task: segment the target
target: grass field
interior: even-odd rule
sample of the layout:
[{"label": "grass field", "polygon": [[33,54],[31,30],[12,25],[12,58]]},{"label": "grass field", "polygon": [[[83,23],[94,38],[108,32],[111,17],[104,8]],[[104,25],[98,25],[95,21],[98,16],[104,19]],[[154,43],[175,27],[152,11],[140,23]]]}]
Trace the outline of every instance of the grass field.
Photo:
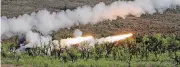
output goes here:
[{"label": "grass field", "polygon": [[[2,60],[2,67],[3,67],[3,65],[6,65],[11,64],[13,66],[18,66],[29,67],[27,66],[32,67],[128,67],[128,63],[125,61],[111,60],[101,59],[96,61],[92,59],[85,60],[81,59],[80,59],[75,62],[70,61],[66,62],[67,63],[61,61],[61,60],[56,59],[50,56],[41,56],[33,57],[25,55],[21,56],[21,58],[17,63],[16,59],[10,58],[12,59],[8,58],[3,58]],[[163,56],[167,56],[166,54],[164,55],[160,58],[160,61],[152,61],[154,60],[148,61],[141,61],[137,59],[135,59],[131,62],[131,64],[132,62],[131,67],[172,67],[177,66],[172,62],[174,61],[169,59],[169,58]],[[152,56],[151,58],[153,58]]]}]

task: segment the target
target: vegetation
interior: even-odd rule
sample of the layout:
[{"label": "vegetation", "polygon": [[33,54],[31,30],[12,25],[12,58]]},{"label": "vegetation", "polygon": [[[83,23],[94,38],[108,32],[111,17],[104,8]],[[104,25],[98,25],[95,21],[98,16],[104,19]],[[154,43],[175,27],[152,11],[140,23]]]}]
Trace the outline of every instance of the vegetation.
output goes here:
[{"label": "vegetation", "polygon": [[[139,18],[132,17],[128,17],[125,19],[119,19],[112,21],[104,21],[104,22],[92,25],[88,24],[86,25],[74,26],[70,29],[62,29],[56,32],[55,33],[54,37],[57,37],[54,39],[66,38],[71,36],[70,34],[74,29],[81,28],[83,32],[87,32],[84,34],[92,33],[96,33],[96,37],[108,36],[109,35],[117,34],[120,32],[134,32],[139,34],[143,37],[135,37],[129,40],[120,41],[117,43],[110,43],[98,45],[98,44],[93,48],[83,49],[83,51],[76,48],[57,50],[52,51],[52,55],[48,55],[43,49],[39,48],[30,49],[30,50],[23,53],[18,53],[14,52],[14,51],[18,37],[13,37],[5,43],[6,42],[2,43],[1,52],[1,60],[2,64],[12,64],[15,66],[19,66],[28,67],[26,66],[35,67],[74,67],[72,66],[79,67],[113,67],[111,66],[118,67],[125,67],[129,66],[136,67],[180,67],[179,63],[180,49],[179,45],[180,39],[179,32],[180,26],[180,18],[179,20],[180,14],[180,10],[179,8],[175,10],[172,9],[167,11],[162,14],[157,13],[152,15],[143,15]],[[28,13],[29,14],[45,8],[52,12],[60,11],[58,10],[74,9],[79,6],[88,5],[93,6],[100,2],[106,2],[104,3],[109,4],[117,0],[2,0],[2,16],[6,16],[10,18]],[[175,34],[179,36],[164,36],[160,35],[146,36],[148,35],[142,36],[142,34],[148,34],[157,33],[157,32],[164,35]],[[133,43],[133,46],[129,45]]]},{"label": "vegetation", "polygon": [[133,37],[125,40],[119,41],[115,43],[97,44],[93,47],[86,47],[87,43],[79,47],[75,46],[74,46],[70,48],[62,48],[59,50],[52,50],[50,54],[46,51],[48,47],[42,48],[38,48],[28,49],[24,52],[20,53],[15,52],[14,49],[14,43],[2,43],[1,52],[1,60],[2,64],[12,64],[25,67],[29,66],[32,67],[148,67],[146,66],[153,67],[176,67],[180,66],[180,37],[174,36],[176,35],[168,36],[163,36],[159,34],[154,34],[156,35],[149,36],[145,35],[140,37]]}]

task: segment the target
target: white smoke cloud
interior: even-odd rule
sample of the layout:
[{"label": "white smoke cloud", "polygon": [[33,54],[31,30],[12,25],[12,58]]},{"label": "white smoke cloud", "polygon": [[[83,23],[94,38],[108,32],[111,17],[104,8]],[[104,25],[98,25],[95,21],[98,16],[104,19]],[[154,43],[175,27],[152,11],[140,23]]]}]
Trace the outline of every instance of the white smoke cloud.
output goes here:
[{"label": "white smoke cloud", "polygon": [[[42,36],[38,33],[32,32],[33,31],[28,31],[26,34],[26,42],[27,44],[22,43],[21,45],[20,43],[20,47],[15,51],[17,52],[21,52],[25,51],[26,48],[30,48],[39,47],[44,48],[46,46],[50,46],[48,47],[53,48],[53,45],[51,43],[52,39],[51,36]],[[49,48],[48,51],[50,51]]]},{"label": "white smoke cloud", "polygon": [[77,9],[72,10],[68,10],[68,9],[64,11],[50,13],[50,12],[44,9],[45,10],[41,10],[36,13],[34,11],[31,15],[25,14],[16,18],[11,18],[1,17],[1,37],[4,38],[9,38],[9,37],[21,34],[25,34],[32,30],[35,30],[46,36],[52,33],[52,31],[56,31],[60,29],[61,28],[69,28],[75,24],[86,24],[90,23],[93,24],[106,20],[115,20],[119,17],[125,19],[128,15],[132,15],[136,17],[140,17],[143,14],[152,14],[156,12],[162,13],[169,8],[175,8],[178,6],[180,6],[180,0],[137,0],[133,1],[116,1],[109,5],[106,5],[102,2],[101,2],[93,7],[87,6],[77,7]]},{"label": "white smoke cloud", "polygon": [[81,30],[77,29],[76,29],[73,34],[75,38],[76,37],[81,37],[83,33]]},{"label": "white smoke cloud", "polygon": [[[4,17],[1,17],[1,32],[1,38],[9,37],[11,37],[7,35],[8,34],[9,32],[9,25],[6,17],[2,16]],[[2,34],[6,34],[6,35],[4,35],[2,35]]]},{"label": "white smoke cloud", "polygon": [[22,16],[18,16],[20,17],[10,19],[8,20],[9,22],[9,28],[12,33],[16,34],[21,33],[19,34],[23,33],[27,33],[27,31],[31,31],[32,26],[31,23],[31,19],[29,15],[25,14]]},{"label": "white smoke cloud", "polygon": [[94,38],[95,37],[89,36],[85,37],[79,37],[73,38],[61,39],[60,42],[61,47],[64,47],[62,48],[67,47],[71,47],[71,46],[76,44],[80,45],[85,44],[88,46],[94,46],[94,45],[96,42]]},{"label": "white smoke cloud", "polygon": [[38,34],[40,33],[35,33],[31,31],[29,31],[26,35],[26,41],[28,41],[28,44],[25,45],[26,49],[28,46],[29,48],[36,47],[42,47],[50,45],[52,38],[49,36],[42,36]]}]

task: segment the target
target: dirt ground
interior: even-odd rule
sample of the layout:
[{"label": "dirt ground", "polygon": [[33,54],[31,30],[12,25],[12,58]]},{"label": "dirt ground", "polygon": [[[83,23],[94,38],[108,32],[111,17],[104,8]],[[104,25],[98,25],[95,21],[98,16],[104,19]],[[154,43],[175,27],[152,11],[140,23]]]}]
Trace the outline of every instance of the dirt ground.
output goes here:
[{"label": "dirt ground", "polygon": [[2,1],[1,4],[1,10],[2,16],[13,17],[21,15],[27,13],[31,13],[37,11],[41,9],[46,9],[50,11],[56,11],[68,9],[74,9],[79,6],[90,5],[88,6],[93,6],[98,3],[101,2],[103,2],[107,4],[111,3],[117,0],[0,0]]},{"label": "dirt ground", "polygon": [[[61,29],[53,34],[55,39],[65,38],[67,37],[71,37],[74,30],[78,28],[84,32],[84,35],[93,35],[96,37],[102,37],[112,35],[114,35],[125,32],[133,32],[133,33],[142,35],[143,34],[149,34],[160,33],[166,35],[173,34],[180,35],[180,8],[179,8],[175,10],[172,9],[168,10],[162,14],[157,13],[152,15],[144,15],[138,18],[130,16],[125,19],[122,19],[120,18],[116,20],[112,21],[107,21],[101,22],[97,24],[92,25],[92,24],[76,26],[74,26],[70,29]],[[93,6],[98,3],[100,2],[104,2],[107,4],[108,4],[116,0],[2,0],[1,13],[3,14],[0,16],[14,17],[27,13],[31,13],[35,11],[37,11],[41,9],[46,9],[50,11],[57,11],[67,9],[73,9],[79,6],[88,5]]]}]

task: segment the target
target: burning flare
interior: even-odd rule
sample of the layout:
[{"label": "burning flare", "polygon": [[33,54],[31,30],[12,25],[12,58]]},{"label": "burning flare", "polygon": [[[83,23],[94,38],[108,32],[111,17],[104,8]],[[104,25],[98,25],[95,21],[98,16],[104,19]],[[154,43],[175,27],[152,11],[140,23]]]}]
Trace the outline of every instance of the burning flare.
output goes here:
[{"label": "burning flare", "polygon": [[119,35],[106,37],[104,38],[97,39],[97,43],[100,44],[110,42],[108,43],[113,43],[113,42],[125,39],[132,36],[133,34],[132,33],[128,33],[128,34]]},{"label": "burning flare", "polygon": [[107,37],[98,39],[94,39],[94,37],[92,36],[82,37],[72,38],[62,39],[60,45],[61,43],[61,47],[65,47],[65,46],[69,47],[73,45],[79,44],[80,45],[83,43],[85,43],[89,45],[90,46],[94,46],[95,43],[102,44],[103,43],[107,43],[107,42],[111,43],[121,40],[125,39],[132,36],[134,34],[130,33],[127,33],[129,34],[124,34],[120,35],[112,36]]},{"label": "burning flare", "polygon": [[[67,46],[67,47],[76,46],[74,45],[80,46],[78,45],[87,44],[85,45],[94,47],[95,43],[101,44],[109,42],[110,43],[111,43],[121,40],[125,39],[132,36],[133,34],[131,33],[127,33],[129,34],[125,34],[113,36],[106,37],[104,38],[96,39],[92,36],[80,37],[73,38],[61,39],[60,42],[60,44],[58,40],[53,40],[51,45],[52,49],[59,49],[59,47],[64,48]],[[22,47],[18,49],[18,51],[22,51],[23,50],[24,52],[25,48],[29,47],[27,48],[33,48],[33,46],[36,46],[32,44],[36,44],[39,48],[41,44],[38,39],[37,37],[36,40],[30,41],[31,43],[26,44],[25,46],[20,46]],[[44,43],[44,44],[48,44],[50,40],[48,39],[46,39],[42,38],[44,39],[40,41]],[[37,34],[33,34],[34,36]],[[37,45],[38,43],[39,45],[39,46]],[[39,41],[36,41],[37,40]]]},{"label": "burning flare", "polygon": [[84,42],[86,42],[86,43],[90,41],[94,40],[93,36],[85,36],[87,37],[82,37],[72,38],[62,39],[61,41],[61,45],[62,47],[66,46],[70,46],[76,44],[80,44]]}]

